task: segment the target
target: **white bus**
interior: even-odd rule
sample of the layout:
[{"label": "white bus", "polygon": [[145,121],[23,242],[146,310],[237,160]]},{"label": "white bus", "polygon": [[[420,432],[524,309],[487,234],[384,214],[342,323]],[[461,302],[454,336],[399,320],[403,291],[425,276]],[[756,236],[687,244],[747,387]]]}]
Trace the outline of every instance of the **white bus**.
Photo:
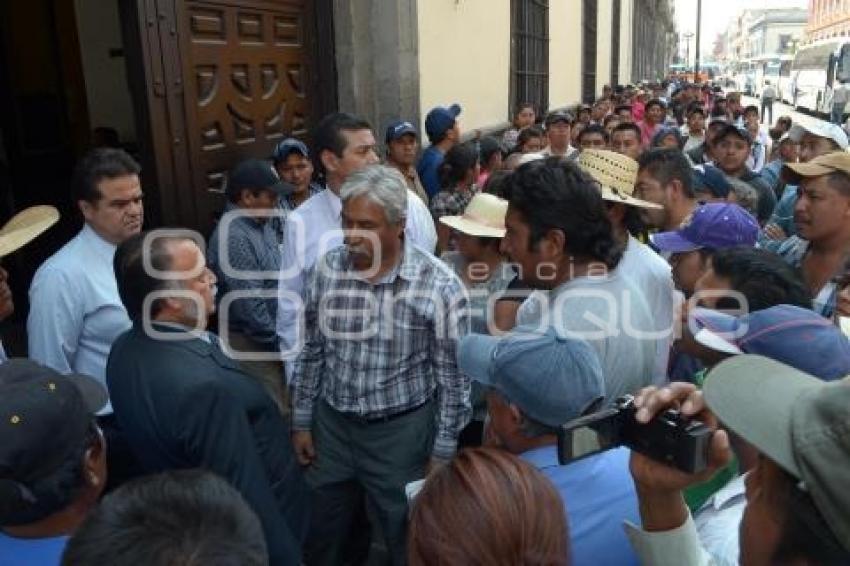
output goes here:
[{"label": "white bus", "polygon": [[792,101],[795,108],[808,110],[817,113],[830,114],[832,102],[832,90],[838,81],[845,82],[850,80],[850,40],[825,40],[799,49],[795,56],[791,72],[793,91]]},{"label": "white bus", "polygon": [[778,82],[776,86],[777,94],[780,100],[789,104],[793,101],[792,77],[792,73],[791,73],[794,57],[790,55],[781,55],[780,60],[779,73]]}]

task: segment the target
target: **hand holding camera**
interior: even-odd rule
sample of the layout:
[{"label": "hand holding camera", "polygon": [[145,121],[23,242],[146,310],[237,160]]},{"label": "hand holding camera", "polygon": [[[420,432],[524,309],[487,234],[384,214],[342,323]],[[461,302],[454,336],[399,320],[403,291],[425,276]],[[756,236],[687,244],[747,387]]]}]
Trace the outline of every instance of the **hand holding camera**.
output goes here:
[{"label": "hand holding camera", "polygon": [[697,420],[708,429],[705,468],[694,473],[688,473],[648,457],[636,451],[632,452],[630,467],[632,475],[639,489],[653,491],[677,492],[690,486],[706,481],[731,460],[732,454],[727,433],[723,430],[718,430],[718,422],[712,413],[707,409],[702,394],[693,384],[675,382],[664,388],[648,387],[641,390],[634,398],[635,418],[639,423],[648,423],[659,415],[670,409],[676,409],[683,418]]}]

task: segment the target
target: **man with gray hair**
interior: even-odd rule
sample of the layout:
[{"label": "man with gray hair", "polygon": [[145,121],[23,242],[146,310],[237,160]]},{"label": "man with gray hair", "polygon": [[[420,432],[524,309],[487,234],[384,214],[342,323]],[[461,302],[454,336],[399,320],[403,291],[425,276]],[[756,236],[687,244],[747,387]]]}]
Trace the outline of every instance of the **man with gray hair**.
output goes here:
[{"label": "man with gray hair", "polygon": [[306,549],[308,564],[344,564],[343,547],[356,506],[364,490],[374,504],[393,564],[405,564],[406,484],[424,476],[430,466],[453,457],[459,433],[471,417],[470,380],[457,370],[456,340],[467,333],[469,324],[468,299],[461,280],[445,264],[404,238],[408,193],[404,179],[395,169],[374,165],[351,174],[341,189],[344,244],[323,256],[306,276],[305,299],[306,344],[295,364],[293,407],[293,442],[299,462],[307,467],[307,479],[314,489],[313,516]]}]

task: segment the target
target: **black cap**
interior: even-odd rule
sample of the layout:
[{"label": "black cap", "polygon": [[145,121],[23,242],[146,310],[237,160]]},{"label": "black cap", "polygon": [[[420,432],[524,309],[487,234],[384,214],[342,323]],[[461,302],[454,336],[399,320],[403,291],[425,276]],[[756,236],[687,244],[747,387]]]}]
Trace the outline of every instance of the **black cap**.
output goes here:
[{"label": "black cap", "polygon": [[94,378],[78,374],[65,375],[27,359],[11,359],[0,365],[0,525],[14,525],[30,515],[30,510],[37,504],[28,486],[53,474],[72,453],[81,449],[94,416],[108,403],[107,390]]},{"label": "black cap", "polygon": [[268,162],[259,159],[251,158],[241,162],[230,172],[226,185],[226,194],[230,197],[238,196],[243,189],[264,190],[272,191],[279,196],[285,196],[294,193],[294,186],[281,181]]}]

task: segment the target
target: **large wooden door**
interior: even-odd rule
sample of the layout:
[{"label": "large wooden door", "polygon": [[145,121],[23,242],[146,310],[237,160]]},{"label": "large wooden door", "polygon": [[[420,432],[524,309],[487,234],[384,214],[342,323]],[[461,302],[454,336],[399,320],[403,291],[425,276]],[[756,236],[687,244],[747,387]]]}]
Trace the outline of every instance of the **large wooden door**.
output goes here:
[{"label": "large wooden door", "polygon": [[267,157],[276,142],[288,135],[305,138],[318,110],[327,111],[328,97],[316,95],[318,90],[326,87],[328,72],[315,64],[320,49],[316,35],[329,36],[317,21],[316,11],[328,3],[318,0],[133,0],[138,20],[128,26],[140,31],[139,59],[146,72],[142,88],[147,94],[150,151],[156,170],[157,204],[162,210],[160,223],[193,227],[208,233],[225,204],[223,192],[227,171],[243,157]]},{"label": "large wooden door", "polygon": [[270,1],[244,0],[225,2],[214,0],[193,1],[182,3],[179,14],[181,22],[180,46],[185,84],[186,127],[193,191],[200,223],[208,226],[223,204],[223,182],[227,172],[237,160],[250,156],[268,156],[275,143],[287,135],[305,137],[309,113],[306,72],[309,63],[305,40],[305,0]]}]

